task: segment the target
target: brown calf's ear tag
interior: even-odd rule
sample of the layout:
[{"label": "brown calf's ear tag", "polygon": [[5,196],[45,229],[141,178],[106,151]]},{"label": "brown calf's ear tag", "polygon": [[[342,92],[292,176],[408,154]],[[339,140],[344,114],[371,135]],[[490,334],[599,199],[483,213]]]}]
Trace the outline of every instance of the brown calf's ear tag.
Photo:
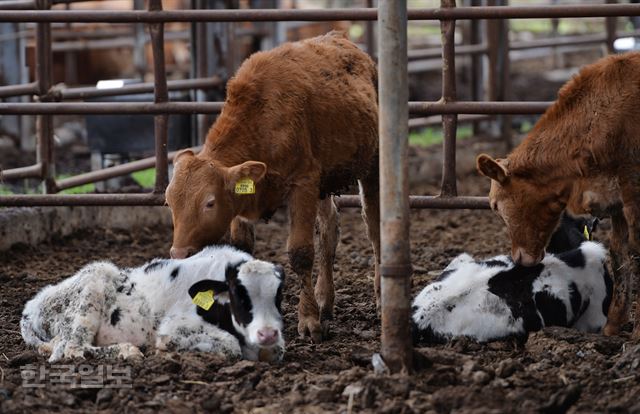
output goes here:
[{"label": "brown calf's ear tag", "polygon": [[214,302],[214,297],[213,299],[214,294],[213,290],[209,290],[203,291],[197,293],[192,299],[192,303],[205,310],[209,310]]},{"label": "brown calf's ear tag", "polygon": [[250,178],[246,177],[238,180],[235,185],[235,194],[245,195],[250,194],[255,194],[255,185],[254,181]]}]

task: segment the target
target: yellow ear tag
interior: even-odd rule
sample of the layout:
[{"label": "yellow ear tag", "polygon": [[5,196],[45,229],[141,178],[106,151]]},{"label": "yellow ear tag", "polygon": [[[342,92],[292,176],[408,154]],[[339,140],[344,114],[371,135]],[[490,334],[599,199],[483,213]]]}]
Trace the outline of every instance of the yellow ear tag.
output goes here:
[{"label": "yellow ear tag", "polygon": [[205,310],[209,310],[214,302],[214,297],[213,299],[214,292],[212,289],[207,291],[202,291],[197,293],[192,299],[192,303]]},{"label": "yellow ear tag", "polygon": [[239,180],[238,180],[235,185],[235,193],[238,194],[255,194],[255,186],[254,181],[250,178],[243,178]]},{"label": "yellow ear tag", "polygon": [[591,240],[591,237],[588,230],[587,226],[585,224],[583,233],[584,235],[587,240]]}]

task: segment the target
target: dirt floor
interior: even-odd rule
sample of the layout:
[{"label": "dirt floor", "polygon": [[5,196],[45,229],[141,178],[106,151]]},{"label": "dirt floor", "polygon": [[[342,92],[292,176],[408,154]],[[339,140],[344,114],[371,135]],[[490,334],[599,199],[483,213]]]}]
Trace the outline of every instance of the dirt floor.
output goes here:
[{"label": "dirt floor", "polygon": [[[72,274],[89,261],[108,258],[121,266],[134,266],[156,256],[166,256],[170,242],[170,228],[152,228],[128,233],[97,229],[34,247],[18,246],[0,255],[0,412],[210,412],[299,413],[344,412],[398,413],[455,412],[640,412],[640,346],[628,342],[628,337],[609,338],[562,329],[549,329],[531,336],[524,349],[502,342],[483,345],[463,341],[417,350],[425,359],[425,367],[413,376],[373,374],[370,356],[379,350],[379,321],[376,316],[372,285],[371,251],[357,210],[344,210],[341,215],[341,237],[335,266],[337,295],[336,310],[330,338],[318,346],[296,337],[296,287],[290,271],[284,304],[287,350],[283,363],[276,365],[244,361],[233,363],[202,353],[148,355],[142,363],[103,361],[70,361],[94,367],[111,364],[131,370],[131,388],[74,389],[61,385],[37,389],[23,387],[20,367],[31,363],[52,370],[43,357],[26,348],[18,331],[22,306],[41,287]],[[489,211],[417,211],[412,214],[411,242],[415,271],[413,283],[415,293],[457,254],[464,251],[481,257],[506,252],[508,243],[502,223]],[[256,256],[285,264],[286,225],[282,215],[277,215],[270,223],[258,225]],[[487,184],[482,178],[465,177],[461,192],[468,195],[485,193]],[[606,237],[606,227],[598,236]]]}]

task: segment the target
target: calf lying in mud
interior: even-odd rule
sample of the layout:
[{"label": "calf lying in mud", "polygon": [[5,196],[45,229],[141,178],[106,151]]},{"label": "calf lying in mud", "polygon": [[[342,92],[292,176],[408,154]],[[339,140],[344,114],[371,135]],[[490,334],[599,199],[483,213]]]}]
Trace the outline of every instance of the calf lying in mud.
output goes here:
[{"label": "calf lying in mud", "polygon": [[185,351],[192,350],[220,353],[228,357],[272,361],[281,359],[284,352],[282,329],[281,303],[284,275],[282,267],[267,262],[256,260],[248,254],[227,246],[207,247],[189,259],[177,260],[155,259],[143,266],[131,269],[120,269],[108,262],[96,262],[86,266],[73,276],[55,285],[47,286],[25,305],[21,322],[22,335],[26,343],[37,347],[41,354],[50,354],[49,362],[54,362],[64,358],[96,356],[129,358],[143,356],[139,348],[152,346],[161,351]]},{"label": "calf lying in mud", "polygon": [[[554,254],[547,254],[542,262],[532,267],[517,265],[506,254],[478,262],[465,253],[458,256],[447,266],[437,280],[424,288],[413,302],[412,326],[415,343],[441,343],[456,337],[466,337],[482,342],[511,338],[526,340],[528,333],[539,330],[546,326],[572,327],[585,332],[600,332],[607,321],[607,314],[611,300],[612,282],[605,266],[606,250],[600,244],[584,240],[577,248]],[[566,232],[572,237],[558,238],[567,242],[580,243],[571,232]],[[586,229],[584,238],[590,239],[590,232]]]}]

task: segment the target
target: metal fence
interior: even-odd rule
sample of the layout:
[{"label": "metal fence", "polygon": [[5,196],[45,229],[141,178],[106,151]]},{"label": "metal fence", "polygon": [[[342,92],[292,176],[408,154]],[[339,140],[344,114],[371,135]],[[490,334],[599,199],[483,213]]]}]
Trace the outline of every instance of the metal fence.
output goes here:
[{"label": "metal fence", "polygon": [[[375,8],[311,10],[197,10],[163,11],[161,0],[149,0],[149,11],[96,11],[50,10],[52,0],[17,0],[0,3],[0,22],[36,22],[37,80],[31,84],[0,87],[0,97],[36,93],[39,103],[0,103],[0,114],[37,114],[38,157],[36,165],[3,171],[2,178],[10,179],[30,177],[43,179],[47,193],[152,166],[156,166],[156,181],[154,191],[148,194],[24,195],[0,195],[0,206],[87,205],[162,205],[168,178],[168,163],[172,155],[167,153],[167,120],[169,114],[188,113],[218,113],[222,108],[223,102],[168,102],[168,89],[207,87],[220,81],[213,79],[195,79],[171,83],[166,80],[164,54],[164,22],[312,21],[356,20],[367,21],[382,20],[379,59],[381,67],[381,148],[386,152],[381,161],[381,224],[383,229],[381,270],[382,278],[382,354],[393,370],[410,367],[411,355],[408,333],[410,262],[408,252],[408,207],[419,208],[489,208],[486,197],[457,196],[455,163],[456,157],[455,143],[458,115],[540,114],[549,106],[549,102],[461,102],[456,100],[454,28],[457,20],[640,16],[640,4],[576,5],[525,7],[492,6],[455,7],[455,0],[442,0],[440,8],[406,10],[406,0],[380,0],[380,14]],[[104,95],[93,88],[52,90],[52,51],[51,26],[52,22],[146,23],[150,30],[155,78],[153,85],[154,103],[67,103],[58,101],[65,98]],[[56,182],[53,173],[53,115],[68,114],[151,114],[155,115],[155,157],[81,175]],[[443,81],[442,98],[436,102],[409,102],[407,106],[393,103],[401,96],[397,91],[406,87],[407,70],[406,31],[407,20],[439,20],[441,25]],[[412,196],[407,201],[406,152],[407,113],[443,117],[444,157],[440,196]],[[358,207],[360,202],[356,196],[341,196],[337,201],[341,207]],[[131,93],[151,90],[151,85],[131,85]],[[1,10],[11,4],[20,8],[37,7],[35,11]],[[594,39],[612,44],[615,33]],[[479,46],[467,50],[471,55],[486,51]],[[400,71],[391,77],[394,68]]]}]

